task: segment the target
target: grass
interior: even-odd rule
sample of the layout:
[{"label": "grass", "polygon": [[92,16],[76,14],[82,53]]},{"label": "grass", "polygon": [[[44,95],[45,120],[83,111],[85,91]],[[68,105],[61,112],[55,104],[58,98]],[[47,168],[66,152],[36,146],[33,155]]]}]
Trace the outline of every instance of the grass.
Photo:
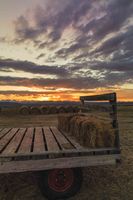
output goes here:
[{"label": "grass", "polygon": [[[118,114],[120,134],[120,138],[122,153],[122,164],[116,166],[112,166],[92,167],[84,168],[83,171],[84,176],[83,185],[80,192],[76,196],[71,198],[71,200],[133,200],[133,107],[124,106],[124,107],[121,106],[118,110]],[[0,175],[0,200],[43,200],[45,199],[42,195],[39,190],[35,173],[22,173],[20,174],[14,174]],[[38,115],[40,116],[34,115],[25,116],[6,114],[1,114],[0,119],[0,127],[28,127],[34,125],[34,126],[57,125],[57,120],[56,116],[52,115]]]}]

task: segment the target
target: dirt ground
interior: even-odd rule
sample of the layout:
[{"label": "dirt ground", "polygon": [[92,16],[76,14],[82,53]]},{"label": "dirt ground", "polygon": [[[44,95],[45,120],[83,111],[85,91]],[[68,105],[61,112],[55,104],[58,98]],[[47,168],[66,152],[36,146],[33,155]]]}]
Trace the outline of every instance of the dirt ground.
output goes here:
[{"label": "dirt ground", "polygon": [[[123,106],[124,107],[119,107],[118,111],[118,115],[120,132],[120,138],[122,153],[122,164],[115,166],[93,167],[84,168],[83,171],[84,178],[82,187],[80,192],[75,196],[69,199],[72,200],[133,200],[133,107]],[[17,174],[0,175],[0,200],[45,200],[45,199],[40,192],[37,182],[38,176],[36,173],[21,173]],[[46,116],[42,115],[38,116],[28,115],[30,116],[25,116],[6,114],[0,114],[0,127],[28,127],[34,125],[34,126],[57,125],[57,118],[53,115]]]}]

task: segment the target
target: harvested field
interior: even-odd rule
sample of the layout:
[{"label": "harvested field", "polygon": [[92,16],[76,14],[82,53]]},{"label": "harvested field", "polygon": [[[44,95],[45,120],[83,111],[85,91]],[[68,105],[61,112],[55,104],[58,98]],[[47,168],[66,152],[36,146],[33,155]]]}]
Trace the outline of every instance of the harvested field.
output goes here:
[{"label": "harvested field", "polygon": [[[120,136],[122,152],[122,164],[117,166],[113,166],[93,167],[84,168],[83,172],[84,176],[83,185],[80,192],[74,197],[70,198],[70,200],[133,200],[133,107],[120,107],[118,110],[119,122],[120,132]],[[43,200],[45,199],[40,192],[37,184],[38,174],[32,173],[24,173],[20,174],[14,174],[0,175],[0,200]],[[49,115],[45,116],[41,115],[35,116],[34,115],[30,116],[13,115],[15,116],[7,115],[0,115],[0,127],[20,127],[36,125],[38,126],[45,125],[57,125],[57,117],[54,115]]]},{"label": "harvested field", "polygon": [[26,127],[30,127],[34,125],[35,126],[51,126],[51,123],[53,126],[57,126],[57,117],[54,116],[56,115],[27,115],[25,116],[21,115],[17,114],[19,115],[13,115],[13,116],[6,114],[8,115],[1,115],[0,118],[0,127]]}]

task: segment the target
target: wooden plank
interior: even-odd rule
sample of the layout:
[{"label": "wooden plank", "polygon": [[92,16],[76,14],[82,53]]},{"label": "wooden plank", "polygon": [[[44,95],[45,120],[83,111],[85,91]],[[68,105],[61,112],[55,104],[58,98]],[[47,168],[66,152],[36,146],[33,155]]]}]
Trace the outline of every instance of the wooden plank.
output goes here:
[{"label": "wooden plank", "polygon": [[48,151],[58,151],[59,149],[59,147],[51,131],[48,127],[43,127],[45,138],[46,138],[47,148]]},{"label": "wooden plank", "polygon": [[78,150],[81,150],[88,149],[82,146],[77,142],[76,141],[74,138],[74,137],[71,136],[64,132],[63,133],[68,139],[69,140],[70,140],[74,147]]},{"label": "wooden plank", "polygon": [[11,154],[15,153],[17,148],[20,143],[23,136],[26,130],[26,128],[20,128],[16,135],[15,136],[4,150],[2,153],[3,154]]},{"label": "wooden plank", "polygon": [[57,158],[58,154],[60,158],[60,155],[64,156],[63,154],[68,155],[66,156],[72,157],[73,155],[77,156],[78,154],[78,157],[80,152],[81,153],[83,154],[81,155],[80,156],[84,156],[85,154],[85,156],[89,155],[87,156],[103,155],[107,155],[120,154],[120,150],[115,148],[109,148],[103,149],[105,148],[101,148],[99,149],[85,149],[81,150],[83,149],[77,151],[77,149],[57,150],[59,151],[48,151],[36,153],[32,152],[26,153],[21,153],[17,154],[15,153],[11,155],[7,154],[1,154],[0,157],[0,161],[1,161],[7,158],[17,158],[17,160],[25,159],[26,158],[30,156],[37,157],[35,158],[39,157],[43,158],[43,155],[46,159],[46,155],[55,155]]},{"label": "wooden plank", "polygon": [[35,160],[19,161],[15,161],[0,163],[0,173],[7,173],[31,171],[38,171],[51,169],[62,168],[67,168],[82,167],[93,166],[108,165],[112,165],[116,164],[116,159],[120,159],[120,155],[119,154],[117,155],[91,156],[80,157],[66,158],[49,159]]},{"label": "wooden plank", "polygon": [[22,153],[26,153],[31,152],[32,145],[33,135],[34,128],[28,128],[24,137],[21,144],[19,149],[18,150],[17,154]]},{"label": "wooden plank", "polygon": [[10,130],[0,141],[0,152],[2,152],[5,147],[9,142],[10,144],[10,142],[15,135],[18,130],[18,128],[14,128]]},{"label": "wooden plank", "polygon": [[40,151],[40,153],[45,151],[45,147],[43,135],[42,128],[38,127],[36,129],[35,127],[35,132],[34,145],[33,152],[36,153],[36,152],[39,153]]},{"label": "wooden plank", "polygon": [[103,100],[101,101],[108,100],[116,100],[116,93],[110,93],[106,94],[97,95],[87,96],[80,96],[80,100],[83,101],[94,101]]},{"label": "wooden plank", "polygon": [[59,130],[55,127],[51,127],[51,129],[56,138],[60,145],[62,149],[74,149],[73,145],[69,142]]},{"label": "wooden plank", "polygon": [[56,157],[59,153],[59,155],[66,154],[70,156],[74,154],[76,156],[80,154],[78,153],[82,153],[82,157],[84,155],[88,156],[97,155],[97,154],[99,155],[118,154],[120,153],[120,150],[115,148],[108,148],[92,149],[85,149],[85,147],[82,151],[82,149],[77,151],[77,149],[66,150],[48,151],[42,152],[36,153],[38,152],[34,153],[36,152],[25,153],[15,154],[17,153],[11,154],[6,154],[8,155],[4,154],[5,155],[1,154],[0,157],[0,161],[2,161],[2,159],[9,158],[18,158],[16,159],[20,160],[24,158],[26,158],[30,156],[38,157],[40,156],[42,157],[48,155],[56,155]]},{"label": "wooden plank", "polygon": [[1,130],[0,135],[0,139],[6,134],[10,131],[8,130],[11,130],[11,128],[3,128],[5,129]]}]

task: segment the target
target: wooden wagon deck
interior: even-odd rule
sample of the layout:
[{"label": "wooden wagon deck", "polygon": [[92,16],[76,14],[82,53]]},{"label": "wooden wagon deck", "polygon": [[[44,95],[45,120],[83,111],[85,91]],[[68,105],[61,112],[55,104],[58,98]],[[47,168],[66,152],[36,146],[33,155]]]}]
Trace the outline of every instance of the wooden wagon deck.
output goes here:
[{"label": "wooden wagon deck", "polygon": [[18,172],[29,171],[36,171],[57,168],[83,167],[88,166],[111,164],[115,164],[120,157],[119,152],[116,148],[94,149],[88,149],[83,147],[72,138],[64,133],[60,132],[56,127],[33,127],[29,128],[8,128],[0,129],[0,173]]}]

